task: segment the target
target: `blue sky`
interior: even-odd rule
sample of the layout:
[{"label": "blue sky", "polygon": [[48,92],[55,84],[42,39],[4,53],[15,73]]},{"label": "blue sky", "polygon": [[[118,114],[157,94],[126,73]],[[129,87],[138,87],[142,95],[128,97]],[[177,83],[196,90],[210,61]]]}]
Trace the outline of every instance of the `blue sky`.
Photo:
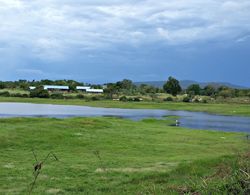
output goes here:
[{"label": "blue sky", "polygon": [[181,80],[186,79],[201,81],[224,81],[242,85],[250,86],[250,0],[231,1],[227,0],[138,0],[48,0],[0,0],[0,80],[33,79],[73,79],[88,82],[100,83],[119,80],[125,78],[131,79],[135,81],[150,81],[165,80],[171,75]]}]

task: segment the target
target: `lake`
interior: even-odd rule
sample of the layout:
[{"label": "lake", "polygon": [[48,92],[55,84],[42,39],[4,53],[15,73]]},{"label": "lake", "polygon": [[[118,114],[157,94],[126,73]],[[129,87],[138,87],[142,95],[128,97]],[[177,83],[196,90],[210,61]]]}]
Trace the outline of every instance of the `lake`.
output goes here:
[{"label": "lake", "polygon": [[210,114],[202,112],[176,111],[165,110],[149,109],[130,109],[108,108],[101,108],[82,106],[58,105],[42,104],[20,103],[0,103],[0,118],[21,117],[53,117],[57,118],[78,117],[87,117],[106,116],[110,116],[130,119],[135,120],[139,120],[147,118],[155,118],[160,119],[166,116],[179,116],[180,126],[195,129],[218,130],[221,131],[247,132],[250,133],[250,117],[228,116],[218,115],[214,114]]}]

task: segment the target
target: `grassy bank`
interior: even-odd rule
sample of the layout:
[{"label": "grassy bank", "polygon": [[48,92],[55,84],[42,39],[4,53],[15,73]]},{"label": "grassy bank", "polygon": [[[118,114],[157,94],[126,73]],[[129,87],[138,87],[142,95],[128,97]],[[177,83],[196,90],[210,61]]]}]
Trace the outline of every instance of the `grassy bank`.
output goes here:
[{"label": "grassy bank", "polygon": [[200,103],[195,103],[173,102],[160,102],[162,103],[154,102],[125,102],[108,100],[92,101],[88,101],[77,99],[68,99],[70,100],[64,99],[63,100],[57,99],[48,99],[30,98],[4,97],[0,97],[0,102],[10,102],[39,103],[43,104],[44,103],[51,104],[74,105],[80,105],[97,107],[116,108],[129,108],[136,109],[134,108],[143,109],[161,109],[176,110],[199,111],[220,114],[229,115],[250,116],[250,104],[223,103],[217,104],[219,103],[206,103],[208,104]]},{"label": "grassy bank", "polygon": [[[13,119],[0,119],[0,194],[27,194],[34,177],[32,173],[35,161],[32,151],[32,147],[37,154],[38,159],[44,159],[49,152],[53,151],[60,161],[55,161],[52,157],[47,160],[35,184],[33,192],[37,194],[51,193],[70,194],[155,194],[199,192],[204,190],[203,186],[207,185],[207,189],[225,192],[236,167],[236,154],[245,153],[249,147],[249,143],[242,134],[223,132],[191,130],[169,126],[172,122],[170,118],[163,121],[151,119],[136,122],[128,120],[111,118],[81,118],[59,119],[33,118],[15,118]],[[250,161],[246,156],[247,161],[241,158],[244,163]],[[213,188],[215,184],[220,187]]]}]

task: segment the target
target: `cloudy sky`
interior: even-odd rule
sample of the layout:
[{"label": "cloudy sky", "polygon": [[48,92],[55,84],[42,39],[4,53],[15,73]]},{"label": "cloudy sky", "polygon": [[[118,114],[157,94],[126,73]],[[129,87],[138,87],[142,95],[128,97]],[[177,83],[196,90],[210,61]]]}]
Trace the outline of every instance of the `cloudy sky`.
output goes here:
[{"label": "cloudy sky", "polygon": [[31,79],[74,79],[87,82],[95,82],[100,83],[128,78],[137,81],[143,81],[164,80],[171,75],[179,79],[188,79],[200,81],[224,81],[242,85],[250,86],[250,0],[231,1],[227,0],[115,0],[0,0],[0,80]]}]

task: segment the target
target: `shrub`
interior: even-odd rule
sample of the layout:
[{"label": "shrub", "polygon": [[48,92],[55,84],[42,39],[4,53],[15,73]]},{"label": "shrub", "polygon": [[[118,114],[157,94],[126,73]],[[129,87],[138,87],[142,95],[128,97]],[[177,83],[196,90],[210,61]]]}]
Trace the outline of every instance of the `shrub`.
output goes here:
[{"label": "shrub", "polygon": [[131,98],[127,98],[127,100],[131,102],[132,101],[134,101],[134,99],[130,97]]},{"label": "shrub", "polygon": [[54,93],[49,96],[53,99],[64,99],[64,97],[62,93]]},{"label": "shrub", "polygon": [[12,97],[17,97],[28,98],[30,96],[28,94],[16,93],[12,94],[9,95]]},{"label": "shrub", "polygon": [[123,101],[124,102],[128,101],[127,97],[125,96],[123,96],[119,98],[119,101]]},{"label": "shrub", "polygon": [[7,97],[11,96],[9,95],[11,94],[7,91],[2,91],[4,92],[0,92],[0,96]]},{"label": "shrub", "polygon": [[142,101],[141,100],[139,97],[135,97],[133,100],[133,101],[138,102]]},{"label": "shrub", "polygon": [[79,94],[75,97],[79,99],[84,99],[86,97],[82,94]]},{"label": "shrub", "polygon": [[173,101],[173,98],[172,97],[168,97],[163,100],[165,101]]},{"label": "shrub", "polygon": [[66,95],[62,97],[65,99],[75,99],[77,97],[75,96],[70,95]]},{"label": "shrub", "polygon": [[205,98],[204,100],[203,98],[202,103],[208,103],[208,102]]},{"label": "shrub", "polygon": [[93,96],[92,95],[91,100],[94,101],[100,100],[100,97],[98,96]]},{"label": "shrub", "polygon": [[48,91],[40,88],[38,88],[36,89],[31,91],[30,93],[30,97],[32,98],[36,97],[41,98],[49,98],[50,96]]},{"label": "shrub", "polygon": [[200,102],[199,99],[196,98],[192,101],[195,103],[199,103]]},{"label": "shrub", "polygon": [[190,102],[191,101],[190,97],[187,96],[183,98],[183,102]]}]

